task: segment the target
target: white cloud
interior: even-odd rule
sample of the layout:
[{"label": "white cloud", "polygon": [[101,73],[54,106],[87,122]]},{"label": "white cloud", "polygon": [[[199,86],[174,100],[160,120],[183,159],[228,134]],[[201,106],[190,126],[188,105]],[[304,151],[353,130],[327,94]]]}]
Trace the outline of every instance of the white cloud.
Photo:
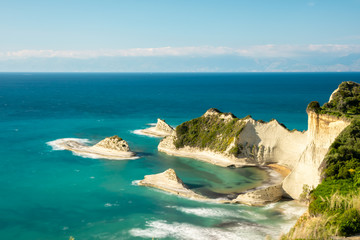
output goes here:
[{"label": "white cloud", "polygon": [[266,58],[287,57],[287,58],[329,54],[335,56],[339,57],[348,55],[352,53],[360,53],[360,45],[323,44],[297,45],[258,45],[239,48],[219,47],[204,46],[198,47],[172,47],[150,48],[117,49],[113,50],[106,50],[102,49],[98,50],[31,50],[27,49],[16,51],[0,52],[0,60],[15,59],[38,58],[70,58],[85,59],[101,57],[145,57],[168,56],[202,56],[231,55],[248,57],[253,58]]}]

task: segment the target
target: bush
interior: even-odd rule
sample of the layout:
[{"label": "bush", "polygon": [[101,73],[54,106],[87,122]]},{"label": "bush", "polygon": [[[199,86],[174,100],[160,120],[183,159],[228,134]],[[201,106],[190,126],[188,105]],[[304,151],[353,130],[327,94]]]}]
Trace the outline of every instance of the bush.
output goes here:
[{"label": "bush", "polygon": [[353,209],[346,210],[337,220],[339,228],[339,234],[343,236],[350,236],[356,233],[359,233],[360,231],[360,215],[358,211],[356,209],[352,208]]},{"label": "bush", "polygon": [[317,113],[319,113],[320,110],[320,106],[319,102],[315,101],[313,101],[309,103],[307,107],[307,111],[313,111]]}]

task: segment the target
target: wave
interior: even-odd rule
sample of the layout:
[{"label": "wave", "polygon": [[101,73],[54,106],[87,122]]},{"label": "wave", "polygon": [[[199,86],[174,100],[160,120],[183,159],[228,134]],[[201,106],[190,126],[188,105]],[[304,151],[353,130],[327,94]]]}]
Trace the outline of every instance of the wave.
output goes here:
[{"label": "wave", "polygon": [[235,211],[232,211],[219,208],[189,208],[173,206],[168,206],[168,208],[173,208],[179,211],[187,214],[191,214],[202,217],[220,217],[218,218],[227,217],[239,217],[239,213]]},{"label": "wave", "polygon": [[212,239],[216,240],[231,239],[245,240],[258,239],[264,239],[265,236],[270,235],[274,236],[278,233],[265,227],[256,224],[238,223],[233,223],[236,225],[231,227],[226,228],[222,227],[208,227],[198,226],[186,223],[180,223],[176,222],[172,223],[168,223],[164,220],[157,220],[155,221],[150,221],[146,222],[146,229],[134,228],[129,231],[130,234],[135,237],[152,238],[165,238],[184,239],[205,240]]},{"label": "wave", "polygon": [[131,131],[131,133],[138,135],[146,136],[148,137],[159,138],[156,136],[152,135],[144,133],[145,132],[141,131],[145,129],[139,129]]},{"label": "wave", "polygon": [[131,184],[131,185],[138,186],[138,183],[142,180],[133,180]]},{"label": "wave", "polygon": [[89,139],[73,138],[63,138],[59,139],[47,142],[46,144],[52,147],[53,150],[66,150],[65,146],[64,148],[64,143],[71,141],[78,142],[79,144],[86,145],[90,143],[90,141]]}]

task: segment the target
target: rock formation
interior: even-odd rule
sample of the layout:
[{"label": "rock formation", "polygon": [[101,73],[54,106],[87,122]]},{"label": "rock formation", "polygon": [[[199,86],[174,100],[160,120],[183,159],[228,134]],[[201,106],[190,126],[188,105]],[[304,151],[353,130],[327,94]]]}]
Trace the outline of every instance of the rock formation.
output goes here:
[{"label": "rock formation", "polygon": [[106,138],[93,146],[89,146],[79,139],[61,139],[54,141],[58,149],[62,149],[71,151],[78,155],[86,157],[95,158],[103,158],[107,159],[116,160],[132,159],[137,158],[134,152],[130,151],[130,149],[127,142],[121,138],[117,136],[113,136]]},{"label": "rock formation", "polygon": [[203,200],[208,199],[194,192],[187,188],[187,187],[177,175],[173,169],[169,169],[161,173],[152,175],[146,175],[143,180],[139,181],[138,185],[147,186],[156,188],[184,197],[189,198],[193,198],[201,200]]},{"label": "rock formation", "polygon": [[157,121],[157,123],[155,127],[151,127],[146,129],[139,130],[140,133],[146,135],[158,137],[165,137],[174,134],[175,130],[163,120],[158,118]]},{"label": "rock formation", "polygon": [[281,183],[276,185],[270,186],[265,188],[252,191],[243,194],[239,194],[237,198],[232,200],[231,203],[238,203],[245,204],[253,206],[260,206],[264,205],[268,203],[279,201],[282,197],[283,195],[283,191]]},{"label": "rock formation", "polygon": [[[217,151],[208,147],[203,148],[190,146],[186,145],[180,149],[175,146],[175,141],[178,136],[174,134],[163,139],[158,146],[158,150],[168,154],[173,155],[196,158],[205,161],[218,165],[223,166],[235,165],[236,167],[247,166],[254,166],[263,165],[271,163],[277,163],[285,166],[291,169],[296,163],[302,152],[305,150],[307,137],[306,133],[297,131],[290,131],[275,120],[268,122],[256,121],[250,117],[242,119],[237,119],[233,114],[226,114],[214,109],[210,109],[200,118],[207,118],[207,121],[212,121],[212,119],[224,119],[224,121],[235,121],[242,126],[238,135],[229,140],[228,144],[224,149],[226,151]],[[222,141],[223,135],[215,136]]]},{"label": "rock formation", "polygon": [[319,114],[308,110],[308,120],[307,143],[306,148],[296,162],[296,165],[292,167],[292,171],[288,177],[284,179],[283,186],[285,193],[294,199],[298,199],[303,190],[303,186],[306,185],[314,189],[321,181],[322,166],[323,164],[324,158],[330,146],[337,136],[350,124],[349,120],[344,119],[329,115]]},{"label": "rock formation", "polygon": [[122,151],[129,152],[130,150],[129,146],[127,142],[121,138],[115,135],[116,136],[109,137],[104,139],[95,145],[93,146],[97,147],[101,147],[104,148],[118,151]]},{"label": "rock formation", "polygon": [[[175,133],[164,138],[160,143],[158,147],[159,151],[172,155],[194,158],[218,165],[223,166],[261,166],[274,163],[287,167],[292,171],[285,179],[282,186],[286,196],[289,196],[294,199],[298,199],[303,190],[303,186],[307,185],[311,187],[315,187],[321,182],[321,173],[324,157],[329,147],[334,140],[340,133],[344,129],[350,124],[349,120],[325,114],[321,114],[308,109],[308,131],[304,132],[300,132],[295,130],[290,131],[281,124],[275,120],[268,122],[256,121],[250,117],[239,119],[230,113],[222,113],[216,109],[209,109],[202,117],[184,123],[178,126]],[[235,126],[237,134],[230,133],[227,129],[228,125]],[[201,129],[194,135],[190,135],[194,130],[194,126]],[[198,141],[192,141],[196,136],[200,136]],[[335,90],[332,96],[338,92]],[[219,127],[224,130],[218,131]],[[230,138],[228,134],[233,134]],[[217,146],[221,145],[220,150]]]}]

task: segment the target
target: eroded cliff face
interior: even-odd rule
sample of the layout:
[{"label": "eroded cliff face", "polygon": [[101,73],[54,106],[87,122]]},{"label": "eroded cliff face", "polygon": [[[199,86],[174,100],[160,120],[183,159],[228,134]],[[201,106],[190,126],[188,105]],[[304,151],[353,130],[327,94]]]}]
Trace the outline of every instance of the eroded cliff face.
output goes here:
[{"label": "eroded cliff face", "polygon": [[264,123],[250,119],[239,136],[239,145],[242,150],[238,157],[242,157],[250,159],[257,165],[262,165],[272,163],[277,163],[292,169],[296,164],[302,152],[305,150],[307,141],[307,132],[290,131],[275,120],[273,120],[267,123]]},{"label": "eroded cliff face", "polygon": [[[159,143],[158,150],[168,154],[186,157],[190,157],[209,162],[216,165],[225,166],[233,165],[237,167],[242,166],[254,166],[265,165],[271,163],[278,163],[287,167],[293,169],[305,148],[307,143],[307,132],[290,131],[274,119],[269,122],[257,121],[249,117],[242,119],[237,119],[234,115],[222,113],[215,109],[210,109],[201,117],[206,118],[204,122],[211,122],[217,119],[223,119],[225,123],[230,122],[234,120],[239,122],[238,126],[244,126],[238,136],[229,139],[228,144],[223,151],[219,151],[210,147],[203,148],[186,145],[182,147],[178,148],[174,145],[178,136],[175,134],[167,137]],[[225,143],[223,139],[228,140],[228,136],[221,134],[212,134],[215,139],[211,140],[221,143]],[[208,126],[210,125],[205,125],[201,131],[209,131]]]},{"label": "eroded cliff face", "polygon": [[330,146],[337,136],[350,124],[350,120],[343,119],[330,115],[318,114],[312,111],[308,111],[308,122],[307,141],[306,148],[299,158],[292,170],[291,174],[288,177],[284,179],[283,188],[286,194],[295,199],[298,199],[303,190],[303,186],[306,184],[311,188],[315,188],[321,181],[321,177],[324,158]]}]

